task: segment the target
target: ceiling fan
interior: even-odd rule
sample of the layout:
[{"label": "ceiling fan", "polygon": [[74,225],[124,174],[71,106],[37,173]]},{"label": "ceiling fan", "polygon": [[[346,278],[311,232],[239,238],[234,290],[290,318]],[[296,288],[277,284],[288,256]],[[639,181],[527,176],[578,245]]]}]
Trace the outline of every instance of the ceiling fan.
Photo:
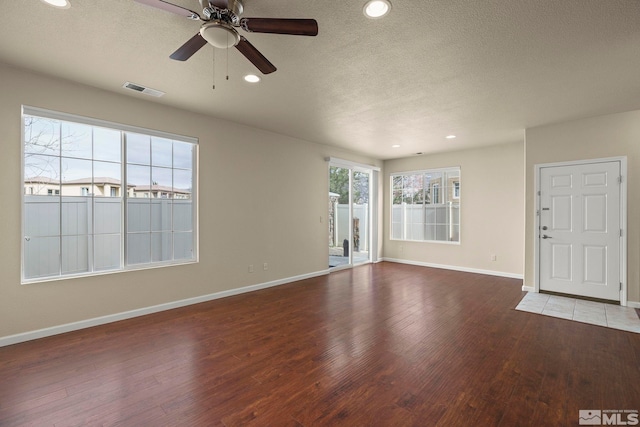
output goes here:
[{"label": "ceiling fan", "polygon": [[213,47],[227,49],[233,46],[264,74],[268,74],[276,71],[276,67],[266,58],[243,36],[239,34],[236,28],[240,28],[248,32],[314,36],[318,35],[318,25],[314,19],[242,18],[243,6],[241,0],[199,0],[200,4],[203,9],[202,15],[194,11],[168,2],[164,0],[136,0],[134,1],[180,15],[192,20],[203,22],[199,32],[169,56],[172,60],[184,61],[188,59],[206,44],[210,43]]}]

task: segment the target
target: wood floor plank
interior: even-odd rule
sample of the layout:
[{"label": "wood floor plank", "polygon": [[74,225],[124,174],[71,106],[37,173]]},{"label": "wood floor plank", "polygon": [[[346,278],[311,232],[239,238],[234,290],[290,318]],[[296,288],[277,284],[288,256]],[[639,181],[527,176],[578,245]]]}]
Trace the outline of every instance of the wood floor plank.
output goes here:
[{"label": "wood floor plank", "polygon": [[247,425],[310,426],[420,426],[429,425],[458,426],[577,425],[579,409],[640,409],[640,335],[513,310],[524,294],[520,280],[383,262],[267,289],[20,344],[0,348],[0,426],[61,426],[88,425],[121,426],[243,426]]}]

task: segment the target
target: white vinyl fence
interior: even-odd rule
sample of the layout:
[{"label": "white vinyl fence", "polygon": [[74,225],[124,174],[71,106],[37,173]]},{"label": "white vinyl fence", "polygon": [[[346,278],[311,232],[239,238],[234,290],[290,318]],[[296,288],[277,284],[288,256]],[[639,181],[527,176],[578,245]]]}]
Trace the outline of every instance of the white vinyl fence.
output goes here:
[{"label": "white vinyl fence", "polygon": [[459,241],[460,231],[460,222],[459,205],[448,204],[442,205],[438,205],[404,204],[394,204],[392,207],[392,239],[411,240],[416,240]]},{"label": "white vinyl fence", "polygon": [[[359,219],[359,251],[365,252],[369,250],[369,212],[368,204],[353,204],[353,219]],[[335,212],[337,217],[335,222],[334,237],[334,242],[336,242],[336,246],[342,246],[344,240],[349,238],[349,204],[337,204]],[[352,241],[349,245],[353,245]]]},{"label": "white vinyl fence", "polygon": [[[122,255],[122,198],[25,195],[24,220],[24,259],[25,279],[121,268]],[[127,212],[128,237],[127,242],[127,265],[176,259],[192,259],[194,255],[192,229],[192,200],[160,199],[128,199]]]}]

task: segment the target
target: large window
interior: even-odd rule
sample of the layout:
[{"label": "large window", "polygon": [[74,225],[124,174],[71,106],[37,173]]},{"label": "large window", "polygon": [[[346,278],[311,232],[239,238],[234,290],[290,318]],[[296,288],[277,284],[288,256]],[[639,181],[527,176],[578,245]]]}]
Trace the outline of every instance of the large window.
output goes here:
[{"label": "large window", "polygon": [[28,282],[73,275],[85,275],[100,272],[195,261],[196,235],[195,198],[196,166],[196,140],[25,107],[23,115],[23,186],[23,281]]},{"label": "large window", "polygon": [[391,195],[392,201],[391,224],[391,238],[400,240],[460,242],[460,206],[461,202],[460,189],[460,168],[447,168],[394,174],[391,175]]}]

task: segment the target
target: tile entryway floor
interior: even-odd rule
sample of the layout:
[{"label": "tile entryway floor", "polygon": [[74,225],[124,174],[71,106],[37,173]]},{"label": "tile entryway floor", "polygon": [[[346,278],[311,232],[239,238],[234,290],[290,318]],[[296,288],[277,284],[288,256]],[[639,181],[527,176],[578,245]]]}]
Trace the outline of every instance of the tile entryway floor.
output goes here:
[{"label": "tile entryway floor", "polygon": [[631,332],[640,333],[640,319],[635,309],[612,304],[608,304],[565,297],[532,292],[528,292],[515,309],[518,310],[587,323]]}]

